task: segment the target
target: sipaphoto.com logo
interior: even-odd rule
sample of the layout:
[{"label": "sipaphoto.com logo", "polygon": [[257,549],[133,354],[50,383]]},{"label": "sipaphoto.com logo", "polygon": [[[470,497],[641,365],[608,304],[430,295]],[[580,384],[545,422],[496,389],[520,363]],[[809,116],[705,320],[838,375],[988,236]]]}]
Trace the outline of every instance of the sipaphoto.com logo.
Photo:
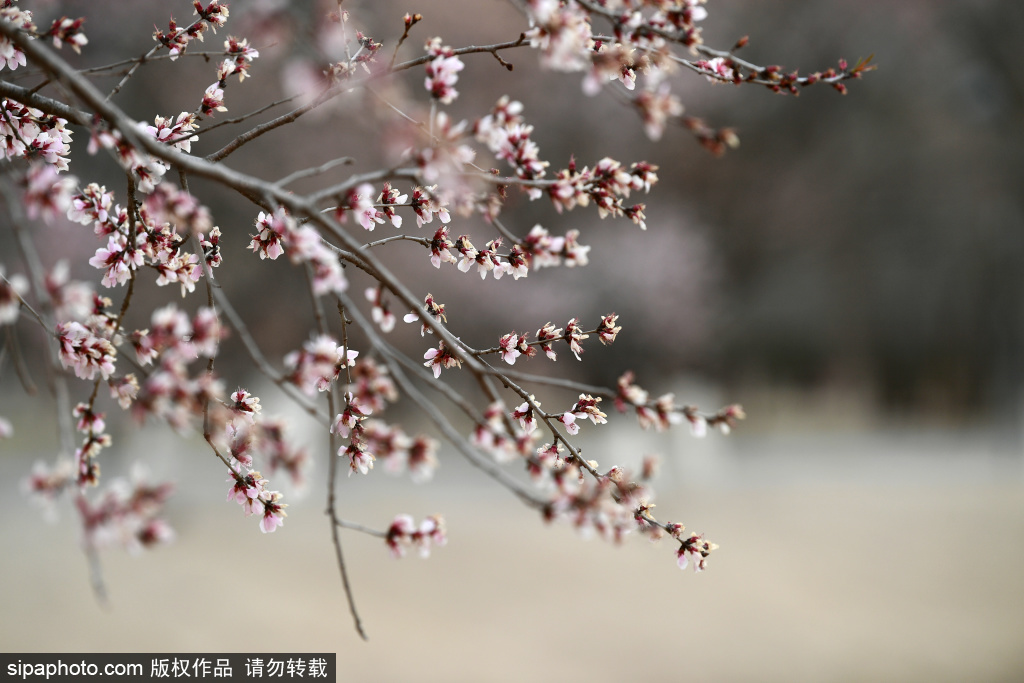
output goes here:
[{"label": "sipaphoto.com logo", "polygon": [[108,663],[101,665],[84,661],[65,661],[59,658],[55,662],[35,663],[19,659],[15,662],[8,662],[6,669],[7,677],[24,679],[41,678],[48,680],[52,678],[58,679],[85,676],[91,677],[100,675],[117,676],[141,676],[144,672],[143,665],[136,663]]}]

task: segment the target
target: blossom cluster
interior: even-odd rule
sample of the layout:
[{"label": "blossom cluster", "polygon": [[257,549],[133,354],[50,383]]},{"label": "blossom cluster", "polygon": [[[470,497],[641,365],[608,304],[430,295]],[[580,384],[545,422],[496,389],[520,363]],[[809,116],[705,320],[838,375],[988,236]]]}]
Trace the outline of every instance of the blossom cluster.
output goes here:
[{"label": "blossom cluster", "polygon": [[709,416],[700,414],[695,406],[677,406],[672,393],[664,394],[652,401],[647,391],[635,384],[635,374],[631,371],[627,371],[618,379],[616,396],[614,400],[616,409],[623,414],[633,408],[642,428],[653,428],[657,431],[662,431],[685,421],[689,423],[693,435],[699,437],[706,436],[708,426],[719,428],[723,434],[728,434],[737,421],[745,418],[745,413],[739,405],[730,405]]},{"label": "blossom cluster", "polygon": [[289,372],[287,379],[309,396],[329,390],[331,386],[338,378],[343,369],[354,365],[359,352],[339,345],[336,340],[328,335],[320,335],[314,337],[305,343],[301,350],[291,352],[285,356],[284,363]]},{"label": "blossom cluster", "polygon": [[283,209],[279,209],[272,213],[260,212],[255,223],[257,233],[253,235],[249,247],[263,259],[276,260],[279,256],[287,251],[290,261],[295,264],[308,264],[312,271],[313,290],[319,296],[330,292],[341,293],[347,290],[348,284],[336,254],[321,238],[318,232],[310,225],[300,225]]},{"label": "blossom cluster", "polygon": [[94,502],[83,496],[76,497],[75,501],[83,526],[85,541],[90,547],[101,548],[113,545],[119,545],[133,552],[172,541],[175,535],[173,530],[166,521],[159,516],[174,487],[170,483],[149,484],[138,469],[131,481],[119,480],[112,481],[106,491]]},{"label": "blossom cluster", "polygon": [[551,343],[562,340],[567,343],[577,360],[581,360],[580,355],[584,350],[581,343],[593,334],[597,335],[602,344],[607,345],[613,343],[621,329],[616,323],[618,316],[613,313],[602,317],[599,326],[594,330],[587,332],[580,326],[578,317],[567,321],[565,328],[555,328],[549,321],[536,332],[537,341],[531,342],[526,334],[518,334],[514,331],[501,337],[497,348],[492,350],[499,353],[504,361],[512,366],[519,357],[529,358],[536,355],[538,346],[553,361],[557,359],[557,354]]},{"label": "blossom cluster", "polygon": [[257,515],[260,519],[260,530],[265,533],[273,532],[282,525],[287,514],[284,509],[288,504],[281,503],[282,495],[279,491],[271,491],[266,488],[267,482],[258,471],[249,469],[239,464],[231,464],[231,476],[227,481],[232,484],[228,492],[227,502],[233,501],[242,505],[246,516]]},{"label": "blossom cluster", "polygon": [[[0,139],[3,145],[4,159],[37,159],[54,166],[58,170],[65,172],[68,168],[72,131],[67,127],[68,121],[59,117],[45,114],[43,111],[24,105],[10,98],[0,98]],[[0,39],[0,63],[3,63],[4,39]]]},{"label": "blossom cluster", "polygon": [[[33,19],[32,12],[28,10],[22,10],[9,2],[5,2],[0,8],[0,20],[9,22],[24,31],[34,33],[37,29]],[[3,35],[0,39],[0,69],[7,68],[15,71],[19,66],[27,66],[26,57],[23,51],[19,48],[7,37]]]},{"label": "blossom cluster", "polygon": [[174,19],[170,19],[168,31],[164,32],[158,29],[153,35],[155,41],[168,50],[172,60],[177,59],[185,50],[191,41],[197,39],[202,41],[205,30],[210,27],[214,32],[225,24],[229,14],[228,6],[224,3],[214,0],[204,8],[199,0],[194,0],[193,5],[196,14],[199,18],[185,27],[179,27]]},{"label": "blossom cluster", "polygon": [[346,395],[346,405],[342,413],[338,414],[335,418],[331,428],[331,432],[349,440],[349,444],[338,449],[337,456],[349,458],[350,474],[357,472],[365,475],[372,469],[375,458],[374,454],[370,451],[365,433],[365,428],[362,423],[373,410],[361,406],[352,395]]},{"label": "blossom cluster", "polygon": [[207,404],[207,412],[209,440],[219,455],[222,449],[230,457],[221,456],[228,466],[230,477],[227,481],[232,484],[228,492],[227,500],[239,503],[247,516],[259,516],[261,532],[268,533],[283,525],[287,504],[282,503],[283,494],[268,488],[268,481],[254,467],[254,455],[260,455],[267,464],[271,473],[282,471],[288,475],[296,486],[302,488],[309,465],[308,455],[303,448],[296,448],[286,436],[284,422],[277,418],[263,419],[260,399],[243,388],[237,388],[226,401]]},{"label": "blossom cluster", "polygon": [[443,517],[437,515],[426,517],[418,526],[410,515],[401,514],[396,517],[387,531],[385,539],[388,547],[396,558],[403,557],[408,548],[417,549],[421,557],[428,557],[432,546],[444,546],[447,541]]},{"label": "blossom cluster", "polygon": [[450,104],[458,95],[455,85],[458,79],[458,73],[464,69],[464,63],[453,52],[451,47],[441,45],[441,38],[433,38],[427,42],[425,49],[431,58],[426,65],[426,72],[425,87],[430,96],[444,104]]},{"label": "blossom cluster", "polygon": [[137,362],[142,366],[154,365],[143,380],[132,408],[137,417],[153,416],[162,419],[179,431],[188,431],[196,414],[201,416],[207,402],[219,400],[226,393],[222,381],[210,372],[189,370],[189,365],[201,357],[212,358],[217,355],[220,341],[226,333],[215,310],[207,307],[200,307],[192,318],[172,303],[153,312],[149,328],[133,330],[127,338],[134,351]]}]

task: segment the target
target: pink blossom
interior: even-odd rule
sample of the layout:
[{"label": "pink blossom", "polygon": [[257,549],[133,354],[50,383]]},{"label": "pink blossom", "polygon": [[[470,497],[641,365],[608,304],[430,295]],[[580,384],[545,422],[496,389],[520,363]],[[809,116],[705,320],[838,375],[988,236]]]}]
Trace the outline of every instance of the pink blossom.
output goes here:
[{"label": "pink blossom", "polygon": [[313,293],[319,296],[333,292],[341,293],[347,290],[348,284],[337,256],[320,237],[316,230],[307,224],[290,230],[284,234],[284,243],[288,250],[292,263],[308,263],[313,271]]},{"label": "pink blossom", "polygon": [[579,398],[570,410],[565,414],[571,414],[577,419],[590,419],[593,424],[597,425],[607,423],[606,414],[597,407],[604,400],[600,397],[596,398],[588,394],[580,394]]},{"label": "pink blossom", "polygon": [[230,396],[232,403],[229,408],[236,414],[240,415],[251,424],[255,424],[255,417],[260,413],[261,409],[259,398],[255,397],[245,390],[240,388]]},{"label": "pink blossom", "polygon": [[29,167],[25,180],[24,204],[29,218],[34,219],[41,217],[48,223],[52,222],[54,216],[66,213],[70,207],[77,180],[74,176],[60,175],[58,169],[51,163],[46,164],[32,163]]},{"label": "pink blossom", "polygon": [[430,260],[434,267],[439,269],[442,261],[452,263],[456,263],[456,258],[451,254],[450,250],[454,245],[448,238],[448,227],[442,226],[436,232],[430,244],[431,256]]},{"label": "pink blossom", "polygon": [[700,415],[694,415],[687,418],[691,427],[691,432],[694,437],[701,438],[705,437],[707,434],[707,419]]},{"label": "pink blossom", "polygon": [[724,81],[734,81],[736,74],[731,64],[731,62],[721,57],[717,57],[710,60],[698,60],[695,65],[705,70],[709,75],[706,76],[707,80],[713,83],[718,83]]},{"label": "pink blossom", "polygon": [[249,246],[255,253],[259,253],[261,259],[269,258],[274,260],[284,253],[283,240],[284,236],[294,228],[294,220],[281,209],[271,214],[260,212],[255,223],[258,231],[256,235],[251,235],[252,239]]},{"label": "pink blossom", "polygon": [[275,531],[279,527],[283,526],[283,518],[288,514],[283,510],[288,505],[277,502],[282,498],[282,494],[276,491],[271,492],[264,492],[261,496],[263,508],[263,514],[260,524],[260,528],[263,533],[270,533]]},{"label": "pink blossom", "polygon": [[474,126],[474,134],[476,139],[487,144],[490,149],[496,150],[505,138],[505,130],[512,125],[522,124],[523,120],[522,116],[523,106],[520,101],[511,101],[507,95],[503,95],[489,114],[479,119]]},{"label": "pink blossom", "polygon": [[199,307],[192,321],[192,328],[193,332],[190,341],[196,354],[212,358],[217,356],[220,341],[227,335],[227,331],[221,324],[220,319],[215,309],[207,307]]},{"label": "pink blossom", "polygon": [[229,490],[227,500],[236,502],[244,506],[246,516],[256,513],[263,512],[263,503],[262,499],[267,481],[261,477],[260,473],[256,471],[245,470],[244,475],[242,465],[231,465],[232,477],[226,480],[233,484]]},{"label": "pink blossom", "polygon": [[195,290],[195,283],[202,277],[202,269],[199,263],[199,258],[196,254],[177,253],[166,259],[161,259],[155,264],[158,274],[156,285],[161,286],[177,282],[181,287],[181,294],[184,299],[187,293]]},{"label": "pink blossom", "polygon": [[382,332],[387,333],[391,332],[394,328],[396,321],[394,314],[390,311],[390,307],[383,297],[384,290],[382,284],[375,287],[370,287],[365,290],[365,296],[367,300],[373,303],[371,314],[372,319],[380,328]]},{"label": "pink blossom", "polygon": [[185,50],[190,40],[195,37],[201,37],[201,30],[203,26],[199,24],[199,30],[195,30],[191,33],[183,29],[179,29],[173,18],[169,22],[168,32],[166,33],[158,29],[153,34],[154,39],[168,49],[171,61],[176,60]]},{"label": "pink blossom", "polygon": [[[0,9],[0,20],[8,21],[22,30],[34,33],[38,30],[33,21],[32,12],[15,7],[6,2]],[[13,71],[19,66],[26,66],[26,58],[24,53],[5,37],[0,37],[0,70],[5,66]]]},{"label": "pink blossom", "polygon": [[72,463],[67,460],[60,460],[52,468],[43,462],[35,462],[30,475],[20,483],[22,491],[31,498],[34,503],[38,504],[51,511],[60,494],[71,486],[74,480],[74,469]]},{"label": "pink blossom", "polygon": [[86,225],[93,223],[105,223],[108,219],[113,205],[113,196],[104,186],[100,186],[95,183],[90,183],[82,192],[74,196],[67,211],[67,216],[69,220]]},{"label": "pink blossom", "polygon": [[191,143],[199,140],[198,136],[191,133],[198,128],[196,116],[189,112],[182,112],[172,121],[161,116],[156,116],[152,126],[142,125],[143,130],[161,142],[165,142],[178,149],[185,152],[191,152]]},{"label": "pink blossom", "polygon": [[616,338],[618,333],[622,328],[615,325],[618,317],[615,313],[603,316],[597,331],[601,343],[607,345],[613,343]]},{"label": "pink blossom", "polygon": [[458,265],[458,269],[463,272],[468,272],[476,261],[478,253],[470,241],[468,235],[462,235],[457,238],[454,246],[461,256],[461,260]]},{"label": "pink blossom", "polygon": [[475,259],[481,279],[485,279],[488,272],[493,271],[495,279],[499,279],[505,271],[507,264],[502,262],[498,259],[497,252],[503,242],[500,237],[488,242],[485,248],[479,251]]},{"label": "pink blossom", "polygon": [[513,277],[517,280],[521,277],[526,277],[529,272],[528,254],[523,249],[520,245],[512,245],[508,259],[508,266]]},{"label": "pink blossom", "polygon": [[331,432],[338,434],[344,438],[349,437],[350,431],[361,421],[374,411],[371,408],[362,406],[359,400],[350,393],[346,394],[346,406],[343,412],[337,415],[331,428]]},{"label": "pink blossom", "polygon": [[594,45],[588,14],[580,7],[574,3],[564,5],[550,0],[530,0],[529,7],[531,22],[535,27],[525,33],[532,47],[540,49],[542,53],[541,63],[545,68],[561,71],[578,71],[584,69],[589,63],[589,53]]},{"label": "pink blossom", "polygon": [[433,145],[419,148],[415,153],[415,163],[419,166],[422,177],[428,182],[434,183],[444,178],[444,185],[450,193],[457,196],[470,190],[458,174],[462,172],[466,166],[474,161],[477,152],[471,147],[461,142],[465,136],[467,125],[465,120],[454,125],[445,111],[438,111],[434,117],[433,134]]},{"label": "pink blossom", "polygon": [[228,5],[217,0],[212,0],[204,9],[200,0],[193,0],[193,5],[195,9],[195,13],[210,25],[215,33],[217,28],[221,27],[225,24],[229,14]]},{"label": "pink blossom", "polygon": [[430,349],[425,353],[423,357],[427,361],[424,365],[431,368],[435,378],[439,377],[442,369],[449,369],[453,367],[461,367],[461,360],[454,356],[442,340],[437,348]]},{"label": "pink blossom", "polygon": [[133,246],[129,246],[126,238],[118,232],[109,236],[107,247],[98,249],[93,257],[89,260],[89,264],[99,269],[106,270],[101,283],[107,287],[125,284],[131,276],[131,271],[143,264],[143,253]]},{"label": "pink blossom", "polygon": [[434,193],[436,186],[431,186],[426,188],[418,187],[414,189],[410,203],[417,217],[417,227],[421,227],[425,224],[432,222],[434,214],[437,214],[440,221],[447,224],[450,220],[450,215],[444,204]]},{"label": "pink blossom", "polygon": [[218,81],[208,87],[205,92],[201,103],[200,108],[204,116],[211,117],[215,111],[222,112],[227,111],[227,107],[224,104],[224,92]]},{"label": "pink blossom", "polygon": [[458,72],[464,69],[464,64],[458,57],[454,55],[450,47],[442,46],[440,38],[433,38],[426,43],[426,51],[434,58],[426,63],[426,70],[425,87],[432,97],[444,104],[450,104],[459,95],[454,86],[458,79]]},{"label": "pink blossom", "polygon": [[361,226],[371,232],[379,224],[384,224],[384,213],[380,211],[374,206],[372,198],[375,193],[373,186],[368,183],[362,183],[349,195],[349,204]]},{"label": "pink blossom", "polygon": [[540,403],[531,396],[529,401],[522,403],[512,414],[512,419],[519,420],[522,427],[527,433],[531,433],[535,431],[537,427],[537,423],[535,413],[535,409],[539,409]]},{"label": "pink blossom", "polygon": [[414,438],[408,447],[408,466],[412,480],[416,483],[423,483],[431,479],[438,465],[438,461],[436,455],[439,445],[437,441],[426,436],[421,435]]},{"label": "pink blossom", "polygon": [[249,41],[244,38],[239,40],[233,37],[228,37],[224,43],[224,48],[227,53],[235,57],[236,60],[242,60],[250,62],[259,57],[259,51],[249,45]]},{"label": "pink blossom", "polygon": [[500,353],[503,360],[510,365],[514,365],[515,361],[521,354],[518,348],[519,335],[514,331],[501,337],[499,343]]},{"label": "pink blossom", "polygon": [[84,403],[80,403],[75,406],[72,412],[73,417],[77,418],[76,430],[85,433],[99,434],[105,431],[104,413],[97,412],[93,412],[89,405]]},{"label": "pink blossom", "polygon": [[537,333],[537,337],[541,344],[541,348],[549,358],[553,361],[557,359],[557,355],[550,342],[562,336],[562,328],[556,328],[548,321]]},{"label": "pink blossom", "polygon": [[635,102],[640,111],[644,121],[645,132],[650,139],[656,141],[661,139],[666,123],[671,119],[682,115],[684,108],[679,99],[669,92],[669,83],[663,83],[655,90],[647,90],[640,93],[636,96]]},{"label": "pink blossom", "polygon": [[55,318],[62,320],[71,320],[84,321],[90,316],[93,293],[90,283],[69,280],[69,264],[63,258],[55,263],[52,269],[44,275],[44,286],[55,310]]},{"label": "pink blossom", "polygon": [[690,537],[682,541],[677,553],[677,563],[681,569],[685,569],[691,557],[694,559],[694,570],[698,573],[706,569],[706,559],[710,553],[719,547],[717,544],[709,542],[705,540],[703,534],[692,533]]},{"label": "pink blossom", "polygon": [[421,557],[428,557],[431,545],[441,546],[445,545],[447,541],[443,518],[437,515],[426,518],[418,527],[412,517],[406,514],[401,514],[396,516],[386,534],[385,540],[394,558],[400,558],[404,556],[407,547],[417,548]]},{"label": "pink blossom", "polygon": [[290,352],[284,359],[285,366],[291,370],[289,380],[309,395],[328,390],[330,386],[338,377],[343,368],[355,365],[355,360],[360,352],[348,349],[343,350],[331,336],[321,335],[306,342],[301,351]]},{"label": "pink blossom", "polygon": [[262,449],[267,456],[268,463],[271,473],[281,470],[285,471],[297,489],[304,488],[306,473],[311,463],[308,453],[305,448],[295,447],[293,439],[285,437],[285,421],[279,418],[265,420],[260,423],[259,428]]},{"label": "pink blossom", "polygon": [[558,418],[565,426],[570,435],[576,435],[579,431],[579,426],[576,422],[576,418],[573,413],[568,411]]},{"label": "pink blossom", "polygon": [[[424,299],[424,310],[439,323],[447,323],[445,311],[445,305],[435,301],[432,294],[428,293]],[[411,312],[402,319],[407,323],[413,323],[420,320],[420,314]],[[421,337],[428,333],[433,333],[433,330],[424,322],[421,327]]]},{"label": "pink blossom", "polygon": [[340,448],[338,452],[338,456],[348,456],[350,463],[350,467],[349,476],[355,472],[365,475],[372,469],[375,458],[372,454],[368,452],[365,444],[353,438],[347,447]]},{"label": "pink blossom", "polygon": [[579,342],[589,337],[589,335],[583,333],[582,328],[578,326],[579,318],[573,318],[567,324],[565,330],[565,339],[577,360],[580,360],[580,355],[583,351]]},{"label": "pink blossom", "polygon": [[56,330],[59,347],[58,356],[63,367],[72,367],[79,378],[93,380],[98,372],[105,380],[114,373],[117,350],[107,339],[96,336],[82,324],[73,321],[58,324]]},{"label": "pink blossom", "polygon": [[137,396],[139,389],[139,384],[137,379],[134,374],[128,374],[123,377],[117,378],[112,378],[108,381],[111,398],[116,399],[122,409],[128,409]]},{"label": "pink blossom", "polygon": [[353,394],[354,398],[369,410],[384,411],[387,402],[393,402],[398,400],[398,393],[394,382],[390,376],[386,365],[377,364],[371,356],[364,359],[351,370],[353,383],[346,387],[346,391]]},{"label": "pink blossom", "polygon": [[399,193],[400,191],[391,187],[390,183],[385,182],[381,194],[377,200],[382,206],[382,212],[386,218],[390,220],[395,228],[400,228],[402,224],[402,217],[395,211],[394,206],[405,204],[408,200],[408,195]]},{"label": "pink blossom", "polygon": [[139,192],[147,194],[153,192],[155,188],[161,181],[168,168],[163,162],[156,158],[147,156],[140,156],[136,162],[128,166],[135,177],[136,184],[136,188]]}]

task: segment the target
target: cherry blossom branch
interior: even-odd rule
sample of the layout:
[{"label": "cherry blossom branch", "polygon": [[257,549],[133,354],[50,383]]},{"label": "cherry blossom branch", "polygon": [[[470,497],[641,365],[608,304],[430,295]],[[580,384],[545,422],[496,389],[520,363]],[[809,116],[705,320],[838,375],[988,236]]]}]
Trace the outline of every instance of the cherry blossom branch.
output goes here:
[{"label": "cherry blossom branch", "polygon": [[478,423],[484,419],[479,411],[460,394],[447,383],[431,377],[423,368],[420,362],[411,359],[396,350],[378,335],[373,342],[374,347],[390,360],[403,366],[407,372],[423,382],[429,388],[441,394],[471,419]]},{"label": "cherry blossom branch", "polygon": [[368,250],[391,242],[400,241],[411,241],[420,244],[429,248],[430,244],[430,240],[427,238],[422,238],[411,235],[403,234],[392,236],[364,244],[361,248],[361,250]]},{"label": "cherry blossom branch", "polygon": [[341,528],[357,531],[371,536],[383,539],[387,537],[387,532],[382,531],[370,528],[360,524],[341,519],[335,518],[333,524]]},{"label": "cherry blossom branch", "polygon": [[215,152],[207,155],[206,160],[213,162],[221,161],[246,144],[267,133],[297,120],[306,113],[320,106],[341,93],[343,88],[328,88],[309,104],[301,106],[272,120],[256,126],[238,136]]},{"label": "cherry blossom branch", "polygon": [[132,65],[142,66],[156,62],[167,61],[173,61],[179,58],[203,57],[208,63],[211,57],[231,56],[226,50],[213,51],[183,52],[175,55],[167,54],[154,54],[161,46],[156,46],[147,53],[141,56],[122,60],[104,65],[85,68],[79,71],[84,75],[101,77],[111,75],[103,72],[114,71],[122,67],[128,67]]},{"label": "cherry blossom branch", "polygon": [[[740,39],[731,50],[720,50],[707,47],[701,41],[698,31],[669,30],[645,21],[640,26],[631,29],[633,35],[655,35],[675,43],[681,44],[700,54],[720,60],[720,64],[712,64],[702,60],[692,61],[674,54],[668,54],[672,61],[716,81],[739,84],[750,83],[766,86],[776,92],[798,93],[796,86],[808,86],[818,83],[829,83],[845,94],[841,81],[861,77],[862,73],[875,69],[869,63],[873,57],[862,60],[852,69],[847,69],[845,60],[840,60],[839,72],[832,69],[803,77],[794,72],[786,75],[778,65],[762,66],[737,58],[734,54],[735,50],[744,47],[749,40],[745,37]],[[589,0],[573,0],[577,4],[592,14],[602,16],[619,29],[623,28],[623,17]],[[615,36],[595,36],[595,39],[619,42]],[[640,44],[642,50],[654,53],[654,49]],[[745,76],[740,72],[745,68],[749,73]]]},{"label": "cherry blossom branch", "polygon": [[[520,34],[519,38],[513,41],[509,41],[485,46],[467,46],[460,48],[456,48],[451,50],[452,55],[459,56],[467,54],[484,53],[489,53],[498,58],[498,61],[508,68],[508,65],[498,57],[497,51],[515,48],[529,45],[529,41],[524,34]],[[428,55],[403,62],[389,69],[389,73],[399,72],[425,64],[434,58]]]},{"label": "cherry blossom branch", "polygon": [[[195,136],[202,136],[212,131],[225,126],[241,123],[251,118],[253,118],[271,109],[295,100],[299,96],[292,96],[279,99],[257,108],[252,111],[237,117],[229,118],[225,119],[194,132]],[[186,138],[167,141],[169,145]]]},{"label": "cherry blossom branch", "polygon": [[[338,531],[340,520],[337,513],[336,504],[336,496],[338,461],[336,438],[336,433],[333,427],[330,431],[328,441],[329,449],[328,456],[329,460],[328,485],[328,502],[326,512],[331,521],[331,532],[335,555],[344,590],[356,631],[364,641],[368,641],[368,636],[363,627],[355,602],[344,558],[340,535]],[[333,391],[328,391],[326,398],[328,405],[328,413],[332,416],[336,414]],[[347,351],[347,341],[343,346]]]},{"label": "cherry blossom branch", "polygon": [[423,19],[422,15],[418,13],[409,15],[408,12],[404,17],[404,29],[402,34],[397,41],[390,61],[388,67],[389,71],[393,70],[394,66],[399,50],[409,35],[411,28],[417,23]]},{"label": "cherry blossom branch", "polygon": [[441,410],[424,396],[408,379],[399,364],[401,355],[393,352],[377,334],[372,326],[345,295],[341,294],[339,298],[368,338],[372,346],[380,351],[392,375],[403,391],[427,416],[439,430],[444,438],[472,464],[507,488],[523,501],[534,507],[540,507],[545,503],[502,470],[483,458],[461,433],[454,428]]},{"label": "cherry blossom branch", "polygon": [[567,389],[571,391],[587,393],[596,396],[607,398],[615,396],[615,392],[606,387],[586,384],[572,380],[543,375],[527,373],[504,368],[500,369],[492,368],[494,375],[500,378],[506,377],[524,382],[545,385]]},{"label": "cherry blossom branch", "polygon": [[[398,469],[407,466],[415,482],[433,471],[437,442],[429,435],[409,436],[375,417],[400,396],[407,397],[456,451],[547,519],[565,516],[619,538],[635,524],[652,538],[667,533],[678,541],[680,565],[691,556],[700,570],[714,546],[698,535],[682,536],[682,525],[655,521],[646,484],[654,472],[649,458],[635,481],[618,465],[604,471],[571,442],[583,423],[605,424],[604,399],[658,431],[688,421],[696,434],[715,424],[725,431],[744,415],[737,405],[709,414],[675,403],[672,393],[654,399],[625,373],[614,390],[503,368],[542,349],[554,361],[553,343],[565,341],[578,361],[588,335],[611,344],[619,330],[614,313],[586,332],[575,317],[562,330],[545,323],[531,343],[526,334],[504,333],[496,347],[477,349],[463,342],[432,295],[414,294],[382,245],[411,240],[428,249],[432,266],[518,280],[549,265],[585,266],[590,247],[578,243],[579,230],[553,235],[539,224],[519,238],[499,218],[514,187],[533,199],[548,198],[558,213],[590,205],[602,217],[628,218],[645,230],[645,204],[624,205],[631,192],[647,192],[657,181],[657,166],[640,160],[628,167],[609,157],[579,168],[573,158],[557,172],[540,156],[519,103],[504,95],[490,112],[470,123],[456,123],[446,108],[458,95],[459,55],[488,52],[509,71],[504,50],[527,46],[539,50],[541,66],[584,73],[584,89],[592,95],[613,79],[634,91],[638,72],[650,74],[631,102],[641,113],[649,136],[657,140],[667,121],[679,122],[713,151],[733,145],[728,128],[716,131],[687,116],[658,73],[674,70],[673,60],[714,81],[761,84],[786,93],[819,81],[836,86],[872,68],[869,60],[804,77],[736,58],[745,38],[727,52],[703,47],[695,22],[704,18],[703,2],[677,3],[671,7],[633,0],[613,4],[597,0],[519,3],[532,27],[512,42],[453,48],[431,37],[421,58],[395,63],[419,15],[410,15],[385,68],[377,60],[382,44],[352,27],[340,0],[330,21],[339,23],[344,60],[326,65],[329,83],[309,102],[245,130],[207,158],[194,157],[190,146],[200,134],[247,120],[287,99],[194,133],[197,121],[224,109],[227,76],[245,77],[255,53],[244,39],[229,38],[217,78],[194,113],[137,123],[111,99],[164,46],[171,60],[207,27],[216,30],[228,17],[219,0],[193,1],[198,20],[154,35],[159,45],[130,63],[117,87],[106,97],[94,84],[94,72],[77,71],[39,39],[27,13],[6,7],[0,25],[0,68],[31,64],[44,78],[31,90],[0,80],[8,158],[31,158],[30,171],[4,184],[9,202],[92,225],[109,243],[90,260],[108,288],[128,285],[118,313],[108,299],[96,297],[88,328],[37,293],[38,311],[18,312],[24,280],[0,281],[0,324],[35,313],[56,359],[93,385],[88,402],[75,407],[78,429],[86,434],[74,482],[93,485],[100,477],[91,460],[111,441],[94,406],[103,381],[123,408],[163,418],[177,428],[192,427],[201,413],[204,439],[231,474],[229,498],[261,517],[260,530],[270,533],[284,522],[283,498],[252,467],[254,453],[300,480],[306,450],[288,445],[282,420],[260,416],[260,400],[241,387],[224,401],[224,386],[213,370],[219,342],[229,326],[235,330],[254,365],[300,407],[330,429],[327,507],[336,559],[356,629],[365,638],[346,567],[340,529],[350,528],[383,539],[394,554],[444,541],[443,520],[433,516],[417,527],[409,515],[399,515],[385,532],[339,518],[338,458],[348,455],[351,473],[368,474],[376,455]],[[302,269],[310,299],[311,339],[283,358],[283,372],[269,361],[213,276],[221,260],[221,234],[208,210],[187,193],[190,178],[237,193],[261,209],[249,248],[261,258],[282,259]],[[232,152],[346,92],[362,87],[395,113],[380,109],[414,140],[400,165],[339,177],[332,170],[353,160],[346,157],[262,179],[223,163]],[[85,129],[127,171],[127,206],[94,182],[74,190],[76,179],[53,185],[57,171],[67,171],[71,124]],[[150,329],[119,335],[142,267],[158,270],[157,286],[179,282],[184,297],[205,273],[206,302],[191,320],[173,304],[154,312]],[[420,122],[376,92],[375,81],[414,67],[424,67],[429,116]],[[391,307],[417,311],[405,317],[438,343],[419,359],[402,353],[382,336],[395,326]],[[449,235],[451,217],[479,214],[499,234],[478,250],[467,235]],[[388,221],[399,231],[411,213],[419,228],[437,218],[440,225],[431,239],[409,231],[373,240],[365,233]],[[568,410],[545,410],[532,391],[538,387],[582,392]],[[83,490],[78,499],[89,553],[103,524],[101,506],[91,507]],[[551,495],[530,488],[498,464],[511,458],[521,463],[530,479],[554,486]],[[367,275],[373,320],[344,291]],[[60,20],[49,32],[77,49],[81,21]],[[35,483],[42,493],[59,492],[70,479],[40,474]],[[476,160],[484,147],[512,170],[497,171]],[[303,194],[286,188],[309,177],[328,187]],[[363,330],[368,348],[349,349],[351,324]],[[341,345],[333,335],[339,323],[325,315],[324,298],[339,307]],[[590,19],[607,18],[614,36],[594,36]],[[672,54],[670,42],[691,49],[692,59]],[[459,372],[470,383],[467,391],[457,382],[441,371]],[[180,191],[163,175],[174,168],[178,171]],[[60,322],[54,335],[45,321],[51,311]],[[187,367],[205,356],[205,374]],[[522,403],[511,412],[504,404],[512,396]],[[486,357],[497,352],[505,363],[490,364]],[[318,392],[327,393],[324,404],[308,400]],[[15,186],[24,183],[29,191],[22,200]],[[53,286],[37,274],[37,289]],[[53,98],[38,94],[52,84]],[[138,367],[141,386],[127,365]]]},{"label": "cherry blossom branch", "polygon": [[[305,114],[322,105],[342,93],[379,77],[371,75],[360,79],[354,79],[330,86],[318,95],[313,101],[290,112],[258,126],[240,135],[220,149],[206,157],[208,161],[221,161],[242,146],[264,134],[296,120]],[[471,46],[455,50],[456,54],[464,54],[488,52],[498,57],[497,50],[517,47],[527,44],[523,35],[518,40],[487,46]],[[398,72],[424,64],[429,58],[425,57],[407,61],[391,68],[386,73]]]},{"label": "cherry blossom branch", "polygon": [[[107,96],[107,100],[111,99],[120,91],[141,65],[156,54],[162,48],[168,45],[159,42],[138,59],[137,63],[130,68],[129,70]],[[173,38],[185,34],[191,34],[194,29],[203,27],[204,18],[201,16],[183,29],[178,29],[176,34],[172,34],[169,38]],[[158,36],[163,35],[158,30]]]},{"label": "cherry blossom branch", "polygon": [[352,157],[346,156],[330,160],[319,166],[296,171],[275,182],[274,187],[285,187],[298,180],[315,176],[320,175],[340,165],[350,165],[356,160]]}]

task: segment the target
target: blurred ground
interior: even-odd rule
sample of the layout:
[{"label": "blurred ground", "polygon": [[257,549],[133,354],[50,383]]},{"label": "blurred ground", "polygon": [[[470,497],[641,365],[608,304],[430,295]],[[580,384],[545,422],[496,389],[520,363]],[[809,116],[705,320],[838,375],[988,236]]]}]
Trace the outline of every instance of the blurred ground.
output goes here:
[{"label": "blurred ground", "polygon": [[[446,460],[434,485],[416,488],[375,471],[380,486],[342,482],[345,515],[378,527],[400,510],[420,516],[443,510],[452,540],[425,561],[412,557],[393,562],[378,540],[351,533],[345,537],[354,588],[371,640],[363,644],[353,631],[335,567],[319,489],[291,508],[285,528],[265,537],[211,486],[183,492],[171,506],[170,519],[181,535],[175,545],[135,559],[115,551],[104,556],[111,603],[105,610],[94,601],[67,509],[61,526],[46,525],[5,485],[0,543],[5,549],[0,599],[4,609],[0,638],[4,651],[199,651],[337,652],[342,681],[507,681],[537,680],[850,681],[1013,681],[1023,676],[1024,599],[1024,482],[1022,460],[981,433],[808,433],[795,437],[744,435],[677,441],[658,496],[661,519],[680,519],[721,545],[703,575],[678,570],[669,544],[651,546],[636,537],[620,548],[581,539],[565,525],[545,526],[532,513],[477,474]],[[5,459],[4,481],[21,477]]]}]

